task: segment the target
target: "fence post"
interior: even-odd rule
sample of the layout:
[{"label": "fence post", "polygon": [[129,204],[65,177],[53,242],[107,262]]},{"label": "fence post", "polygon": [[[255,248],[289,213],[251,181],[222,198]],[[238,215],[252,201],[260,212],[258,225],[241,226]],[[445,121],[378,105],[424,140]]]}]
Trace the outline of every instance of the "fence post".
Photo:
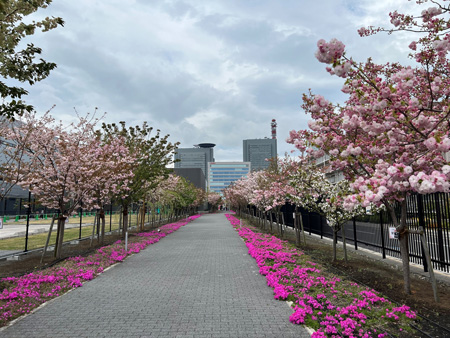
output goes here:
[{"label": "fence post", "polygon": [[[441,205],[439,199],[441,195],[441,194],[436,193],[435,196],[436,215],[437,221],[438,246],[439,258],[442,270],[446,268],[444,262],[445,261],[443,237],[442,228],[442,224]],[[425,226],[424,228],[424,235],[426,239],[426,237]],[[431,262],[431,258],[430,256],[430,260]]]},{"label": "fence post", "polygon": [[354,242],[355,250],[358,250],[357,242],[357,238],[356,223],[355,217],[353,217],[353,226],[354,238]]},{"label": "fence post", "polygon": [[81,239],[82,233],[82,223],[83,211],[82,204],[84,203],[80,202],[80,216],[79,231],[79,239]]},{"label": "fence post", "polygon": [[[28,250],[28,245],[29,229],[29,225],[31,209],[31,191],[29,190],[28,204],[27,217],[26,228],[25,245],[25,250],[23,251],[27,252]],[[5,206],[6,208],[6,204],[5,202]],[[30,188],[31,190],[31,187]]]},{"label": "fence post", "polygon": [[320,234],[322,240],[323,238],[323,219],[322,215],[319,214],[320,220]]},{"label": "fence post", "polygon": [[109,221],[110,225],[110,232],[112,232],[112,215],[113,209],[112,211],[113,207],[112,209],[112,202],[110,205],[110,223]]},{"label": "fence post", "polygon": [[308,220],[309,234],[311,237],[311,213],[312,212],[308,211]]},{"label": "fence post", "polygon": [[383,215],[381,210],[380,212],[380,225],[381,233],[382,251],[382,258],[385,259],[386,259],[385,244],[384,234],[383,223]]},{"label": "fence post", "polygon": [[[425,230],[426,229],[425,224],[424,212],[423,199],[422,195],[418,194],[417,197],[418,211],[419,223],[419,227],[421,227]],[[421,242],[422,256],[422,257],[424,272],[428,272],[428,265],[424,250],[426,250]]]}]

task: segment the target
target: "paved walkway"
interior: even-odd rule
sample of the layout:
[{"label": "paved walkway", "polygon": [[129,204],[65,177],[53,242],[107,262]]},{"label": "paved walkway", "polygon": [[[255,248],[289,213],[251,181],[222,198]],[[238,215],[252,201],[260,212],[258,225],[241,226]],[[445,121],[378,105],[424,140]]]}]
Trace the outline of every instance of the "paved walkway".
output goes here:
[{"label": "paved walkway", "polygon": [[130,257],[90,282],[50,302],[45,306],[0,332],[0,337],[188,337],[194,338],[211,337],[310,337],[303,327],[291,324],[288,319],[291,311],[287,304],[273,299],[273,290],[266,285],[265,277],[259,275],[256,263],[248,254],[244,243],[233,229],[223,214],[207,214],[137,254]]}]

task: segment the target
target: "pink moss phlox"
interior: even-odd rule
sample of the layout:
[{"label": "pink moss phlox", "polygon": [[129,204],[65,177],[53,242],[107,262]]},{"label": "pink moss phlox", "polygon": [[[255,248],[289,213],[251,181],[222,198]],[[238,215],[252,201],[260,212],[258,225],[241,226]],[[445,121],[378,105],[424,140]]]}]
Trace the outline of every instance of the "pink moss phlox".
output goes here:
[{"label": "pink moss phlox", "polygon": [[[372,312],[377,317],[381,311],[387,320],[397,322],[403,317],[414,319],[417,315],[406,306],[395,307],[386,299],[373,290],[361,288],[358,284],[353,282],[346,284],[351,290],[342,289],[340,278],[322,275],[317,263],[305,260],[301,265],[297,263],[298,258],[302,256],[303,252],[293,249],[288,249],[287,242],[270,235],[257,233],[248,227],[240,227],[236,229],[241,237],[245,240],[248,252],[256,261],[261,275],[266,276],[267,286],[274,288],[274,298],[281,300],[294,300],[294,311],[289,319],[292,323],[301,324],[316,325],[316,331],[311,337],[330,337],[337,336],[360,337],[384,337],[386,333],[377,333],[369,327],[365,326],[368,312]],[[239,220],[231,215],[225,215],[232,225],[239,224]],[[336,300],[340,306],[335,306]]]}]

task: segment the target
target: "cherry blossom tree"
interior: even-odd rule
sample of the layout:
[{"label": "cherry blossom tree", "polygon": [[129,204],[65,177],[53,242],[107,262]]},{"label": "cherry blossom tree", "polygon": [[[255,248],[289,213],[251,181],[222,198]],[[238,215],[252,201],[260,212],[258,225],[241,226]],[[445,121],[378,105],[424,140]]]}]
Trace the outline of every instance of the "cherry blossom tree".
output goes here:
[{"label": "cherry blossom tree", "polygon": [[312,206],[316,206],[317,197],[313,196],[309,185],[307,184],[318,171],[317,167],[311,165],[311,162],[306,161],[304,158],[299,158],[298,160],[294,160],[290,157],[286,157],[279,160],[278,165],[288,178],[287,184],[290,186],[291,190],[287,196],[295,206],[294,219],[294,228],[296,235],[296,245],[300,246],[300,236],[302,236],[304,244],[306,244],[306,235],[305,237],[302,215],[298,215],[298,207],[302,208],[306,210],[310,210]]},{"label": "cherry blossom tree", "polygon": [[205,201],[206,197],[206,193],[203,189],[199,188],[195,188],[196,190],[196,194],[195,192],[196,197],[194,201],[190,204],[191,212],[198,209]]},{"label": "cherry blossom tree", "polygon": [[170,206],[171,204],[172,214],[174,217],[178,216],[177,213],[182,213],[186,214],[188,212],[188,208],[197,200],[197,190],[194,185],[183,177],[177,176],[172,174],[169,176],[176,178],[176,184],[172,190],[167,190],[166,194],[167,193],[173,197],[167,201]]},{"label": "cherry blossom tree", "polygon": [[19,147],[25,149],[27,160],[22,162],[21,171],[22,175],[18,185],[30,191],[42,205],[59,211],[55,256],[60,258],[64,234],[64,228],[66,217],[75,211],[80,206],[81,200],[86,208],[96,208],[96,201],[93,195],[94,182],[98,179],[99,167],[97,156],[101,151],[98,140],[94,132],[94,127],[98,120],[92,117],[80,118],[78,122],[65,127],[61,121],[57,124],[48,111],[42,118],[38,118],[35,113],[27,113],[11,128],[10,132],[6,134],[6,138]]},{"label": "cherry blossom tree", "polygon": [[112,124],[103,124],[102,127],[106,139],[115,138],[119,136],[123,137],[131,155],[135,160],[131,169],[134,175],[134,178],[131,183],[128,190],[124,191],[124,197],[117,202],[121,203],[123,219],[123,232],[124,236],[127,231],[128,225],[128,208],[131,203],[142,202],[141,210],[145,210],[147,201],[145,198],[149,189],[154,185],[158,185],[160,176],[167,177],[169,173],[167,166],[173,161],[173,153],[179,143],[172,144],[168,141],[169,135],[161,137],[159,128],[152,137],[153,128],[148,126],[145,121],[142,126],[130,127],[127,128],[125,122],[120,122],[120,125]]},{"label": "cherry blossom tree", "polygon": [[163,176],[156,177],[153,181],[153,184],[147,183],[146,193],[145,200],[148,201],[152,216],[152,224],[155,224],[157,215],[161,210],[165,202],[166,190],[171,189],[175,189],[176,184],[178,178],[173,175],[168,175],[167,177]]},{"label": "cherry blossom tree", "polygon": [[225,198],[228,204],[240,214],[240,211],[245,209],[250,204],[257,186],[257,183],[260,172],[251,172],[246,178],[242,178],[234,182],[227,187],[223,192]]},{"label": "cherry blossom tree", "polygon": [[196,188],[193,184],[182,177],[173,174],[169,174],[168,177],[159,177],[159,183],[155,187],[148,191],[148,199],[156,212],[156,207],[161,209],[168,208],[169,215],[172,217],[177,217],[181,213],[187,214],[195,207],[202,203],[205,195],[203,190]]},{"label": "cherry blossom tree", "polygon": [[222,197],[219,193],[213,192],[208,192],[207,197],[207,201],[210,205],[212,210],[213,211],[217,210],[218,206],[222,201]]},{"label": "cherry blossom tree", "polygon": [[228,203],[239,210],[245,210],[248,205],[254,205],[258,210],[264,220],[262,225],[265,229],[266,224],[267,214],[269,212],[269,218],[270,231],[272,231],[272,212],[275,213],[276,220],[278,227],[278,231],[282,236],[282,226],[280,222],[280,208],[287,202],[287,195],[290,188],[287,182],[287,178],[284,173],[280,173],[275,164],[271,170],[258,171],[250,173],[247,177],[242,178],[231,185],[224,191],[224,195]]},{"label": "cherry blossom tree", "polygon": [[[336,39],[329,41],[319,40],[316,56],[319,61],[328,64],[327,72],[345,79],[342,91],[349,95],[344,105],[335,105],[319,95],[310,94],[303,97],[303,108],[314,119],[309,124],[310,130],[292,131],[288,140],[301,150],[316,157],[326,153],[330,156],[333,169],[342,170],[353,191],[345,200],[344,207],[351,209],[356,205],[367,206],[371,203],[386,207],[398,232],[404,273],[404,291],[410,293],[408,234],[417,231],[409,228],[406,221],[406,197],[414,192],[422,194],[450,191],[450,168],[444,155],[450,150],[449,126],[450,122],[449,96],[450,92],[449,64],[447,54],[450,47],[448,8],[433,0],[436,7],[428,8],[418,17],[392,12],[390,16],[395,30],[407,30],[423,32],[423,36],[409,45],[412,51],[410,55],[417,66],[403,66],[397,63],[377,64],[370,59],[365,62],[357,62],[346,56],[344,44]],[[359,30],[362,37],[383,30],[371,27]],[[397,214],[394,209],[400,203],[401,213]],[[426,1],[416,1],[420,5]]]},{"label": "cherry blossom tree", "polygon": [[266,198],[268,197],[264,192],[270,188],[270,183],[266,174],[265,171],[257,171],[250,174],[247,178],[243,178],[241,182],[241,188],[238,193],[242,194],[242,199],[248,203],[244,206],[246,208],[248,204],[255,206],[258,211],[260,216],[263,220],[261,225],[265,230],[266,226],[266,222],[269,216],[269,223],[270,231],[272,231],[272,213],[267,212],[271,209],[272,203]]},{"label": "cherry blossom tree", "polygon": [[[283,225],[284,225],[284,214],[281,214],[281,207],[290,202],[289,196],[293,195],[293,190],[289,182],[291,171],[291,167],[280,164],[284,163],[278,159],[274,159],[267,170],[261,172],[268,184],[265,188],[258,192],[263,195],[266,202],[266,211],[274,211],[279,234],[282,238],[284,236]],[[283,219],[280,219],[281,216]]]},{"label": "cherry blossom tree", "polygon": [[[99,241],[103,244],[105,233],[105,219],[104,204],[110,204],[115,199],[125,197],[133,178],[134,174],[131,169],[135,159],[129,154],[129,150],[125,143],[125,139],[119,136],[113,139],[109,139],[107,143],[101,141],[101,135],[97,132],[97,141],[98,143],[96,153],[96,173],[93,175],[97,178],[92,182],[92,192],[93,198],[99,210],[97,214],[97,227],[100,228],[101,221],[101,227],[99,235]],[[121,196],[119,192],[123,192]]]},{"label": "cherry blossom tree", "polygon": [[331,183],[326,176],[327,167],[319,168],[313,159],[309,158],[301,158],[296,161],[286,160],[279,166],[287,166],[295,169],[290,169],[289,184],[293,190],[289,193],[289,197],[295,205],[310,211],[318,213],[326,219],[327,225],[331,227],[333,231],[333,261],[337,259],[336,247],[338,231],[341,231],[342,236],[345,262],[347,259],[346,240],[344,224],[354,217],[365,213],[365,209],[357,205],[350,209],[344,208],[344,201],[347,195],[351,193],[348,181],[344,180],[336,183]]}]

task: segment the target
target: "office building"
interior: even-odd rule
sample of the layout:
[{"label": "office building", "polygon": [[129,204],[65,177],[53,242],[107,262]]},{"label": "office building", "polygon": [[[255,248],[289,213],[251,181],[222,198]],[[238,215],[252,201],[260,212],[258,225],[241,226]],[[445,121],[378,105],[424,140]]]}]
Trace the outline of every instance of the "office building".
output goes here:
[{"label": "office building", "polygon": [[247,177],[251,169],[251,165],[250,162],[211,162],[208,166],[208,187],[209,191],[214,192],[221,193],[223,189],[227,188],[231,183],[236,181],[243,177]]},{"label": "office building", "polygon": [[277,142],[276,138],[270,139],[266,138],[264,139],[253,139],[243,140],[243,162],[251,162],[251,167],[253,171],[262,170],[268,168],[270,163],[268,160],[277,157]]},{"label": "office building", "polygon": [[205,176],[203,172],[200,168],[174,168],[174,174],[177,174],[176,175],[184,178],[188,181],[192,183],[197,188],[199,188],[205,191],[206,191],[206,181]]},{"label": "office building", "polygon": [[330,164],[329,165],[330,160],[330,156],[328,154],[324,154],[324,155],[318,158],[316,158],[316,166],[319,168],[326,168],[325,172],[326,176],[326,177],[330,183],[336,183],[345,179],[343,172],[340,170],[332,170]]},{"label": "office building", "polygon": [[180,148],[176,150],[174,158],[175,159],[174,168],[201,168],[207,180],[208,176],[208,162],[215,162],[213,148],[216,144],[208,143],[202,143],[200,144],[193,147],[195,148]]}]

